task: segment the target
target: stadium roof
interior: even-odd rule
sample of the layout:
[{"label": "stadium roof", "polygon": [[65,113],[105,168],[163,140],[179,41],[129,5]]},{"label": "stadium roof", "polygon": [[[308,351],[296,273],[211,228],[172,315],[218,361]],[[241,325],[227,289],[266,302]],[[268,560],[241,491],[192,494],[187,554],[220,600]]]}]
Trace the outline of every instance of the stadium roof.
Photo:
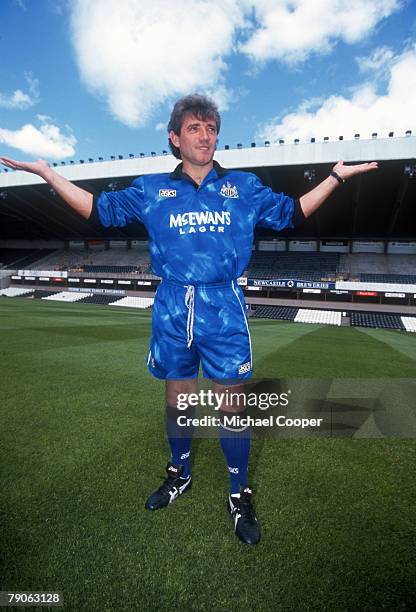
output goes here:
[{"label": "stadium roof", "polygon": [[[224,167],[253,171],[276,191],[299,197],[327,176],[333,164],[340,159],[347,162],[379,161],[379,171],[355,177],[332,195],[319,211],[300,228],[285,234],[298,237],[321,238],[341,237],[348,238],[416,238],[416,225],[413,204],[416,200],[416,181],[412,181],[416,159],[416,136],[314,142],[221,150],[217,151],[215,157]],[[64,204],[41,178],[24,171],[0,172],[0,239],[38,239],[139,238],[147,235],[142,225],[134,224],[123,230],[95,228]],[[179,163],[171,154],[65,165],[55,168],[59,173],[97,196],[101,191],[128,186],[133,177],[145,174],[171,171]],[[268,236],[268,231],[261,231],[261,235]]]}]

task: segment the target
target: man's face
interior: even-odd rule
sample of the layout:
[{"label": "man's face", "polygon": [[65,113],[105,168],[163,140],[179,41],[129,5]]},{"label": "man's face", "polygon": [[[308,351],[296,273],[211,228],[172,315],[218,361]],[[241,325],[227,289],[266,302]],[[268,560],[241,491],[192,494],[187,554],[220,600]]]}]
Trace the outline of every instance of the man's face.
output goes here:
[{"label": "man's face", "polygon": [[198,166],[203,166],[211,162],[216,148],[217,138],[217,129],[215,121],[210,119],[204,121],[192,114],[187,114],[184,119],[179,137],[172,130],[169,135],[173,144],[180,149],[182,161]]}]

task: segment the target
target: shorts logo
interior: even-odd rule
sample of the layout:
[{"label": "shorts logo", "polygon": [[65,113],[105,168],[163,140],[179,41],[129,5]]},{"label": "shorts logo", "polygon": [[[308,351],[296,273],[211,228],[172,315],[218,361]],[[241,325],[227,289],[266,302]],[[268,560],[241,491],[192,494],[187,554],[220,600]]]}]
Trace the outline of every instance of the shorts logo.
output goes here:
[{"label": "shorts logo", "polygon": [[155,360],[152,356],[151,361],[151,367],[154,368],[156,367]]},{"label": "shorts logo", "polygon": [[249,362],[247,362],[239,366],[238,372],[239,374],[243,374],[249,372],[251,369],[251,363]]},{"label": "shorts logo", "polygon": [[231,185],[231,183],[227,181],[226,185],[224,184],[221,189],[219,194],[227,198],[239,198],[239,194],[236,186]]},{"label": "shorts logo", "polygon": [[167,198],[176,197],[176,190],[174,189],[160,189],[159,192],[159,197],[165,197]]}]

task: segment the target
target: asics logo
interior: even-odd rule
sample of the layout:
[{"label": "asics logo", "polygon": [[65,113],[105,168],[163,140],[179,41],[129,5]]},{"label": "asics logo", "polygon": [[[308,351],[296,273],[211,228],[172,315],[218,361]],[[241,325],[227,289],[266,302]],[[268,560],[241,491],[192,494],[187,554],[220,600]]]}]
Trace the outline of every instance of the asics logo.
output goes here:
[{"label": "asics logo", "polygon": [[185,459],[189,458],[190,454],[190,451],[187,452],[182,454],[181,455],[180,459]]},{"label": "asics logo", "polygon": [[239,468],[237,467],[229,467],[229,472],[232,474],[239,474]]},{"label": "asics logo", "polygon": [[251,363],[249,362],[247,362],[239,366],[238,372],[239,374],[243,374],[249,372],[251,369]]},{"label": "asics logo", "polygon": [[176,197],[176,190],[174,189],[160,189],[159,192],[159,197],[163,197],[167,198]]}]

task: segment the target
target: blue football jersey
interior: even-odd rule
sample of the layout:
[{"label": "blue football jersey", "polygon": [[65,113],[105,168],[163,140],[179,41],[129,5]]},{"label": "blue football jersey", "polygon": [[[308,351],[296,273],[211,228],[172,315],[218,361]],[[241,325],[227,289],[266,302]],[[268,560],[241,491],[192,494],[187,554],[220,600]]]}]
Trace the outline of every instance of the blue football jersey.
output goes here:
[{"label": "blue football jersey", "polygon": [[199,186],[183,172],[181,163],[173,173],[150,174],[136,178],[128,188],[118,191],[101,193],[94,205],[102,226],[123,227],[134,221],[143,223],[149,235],[149,244],[152,267],[155,274],[165,279],[185,284],[216,283],[230,281],[239,277],[247,267],[251,257],[254,229],[256,225],[277,230],[294,227],[293,223],[295,203],[292,198],[263,185],[257,176],[251,173],[224,169],[217,162]]}]

